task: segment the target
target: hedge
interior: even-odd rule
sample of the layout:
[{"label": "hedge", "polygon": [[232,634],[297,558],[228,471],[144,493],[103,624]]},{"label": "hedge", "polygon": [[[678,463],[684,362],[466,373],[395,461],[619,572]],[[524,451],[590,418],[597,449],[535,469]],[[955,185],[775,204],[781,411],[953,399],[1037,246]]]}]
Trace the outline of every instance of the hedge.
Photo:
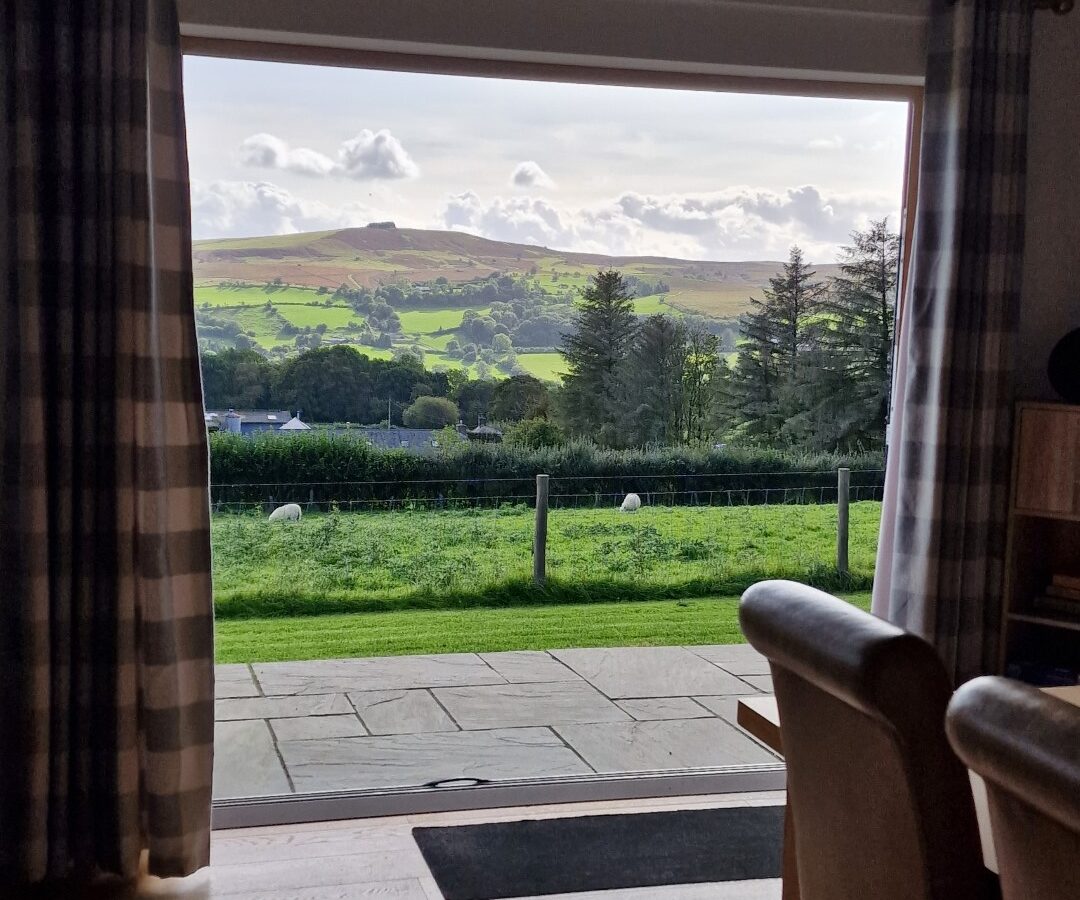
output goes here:
[{"label": "hedge", "polygon": [[883,463],[881,453],[841,454],[680,447],[642,450],[608,450],[586,442],[534,449],[498,444],[467,444],[424,455],[400,450],[377,450],[357,436],[324,434],[243,436],[220,433],[210,435],[212,498],[218,506],[276,502],[313,502],[323,507],[331,503],[385,505],[410,503],[500,501],[530,503],[537,473],[550,474],[553,505],[594,505],[631,491],[648,496],[648,502],[700,503],[835,502],[836,468],[850,467],[853,499],[880,499]]}]

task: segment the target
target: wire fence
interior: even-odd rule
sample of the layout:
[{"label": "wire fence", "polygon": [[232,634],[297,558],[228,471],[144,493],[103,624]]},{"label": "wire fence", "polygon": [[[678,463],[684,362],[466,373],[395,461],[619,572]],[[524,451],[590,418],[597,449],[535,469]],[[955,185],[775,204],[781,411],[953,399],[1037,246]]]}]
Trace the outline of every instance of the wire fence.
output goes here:
[{"label": "wire fence", "polygon": [[[305,481],[224,483],[210,485],[214,513],[262,510],[268,514],[277,506],[295,502],[307,512],[423,510],[436,509],[491,508],[516,505],[535,506],[536,497],[535,477],[481,477],[475,479],[386,481],[382,480],[322,482]],[[549,476],[549,505],[554,508],[599,508],[619,506],[628,494],[637,494],[643,506],[710,506],[818,504],[839,502],[836,472],[807,471],[803,472],[703,473],[680,475]],[[849,497],[853,501],[882,499],[884,470],[859,470],[850,472]]]},{"label": "wire fence", "polygon": [[[498,481],[512,488],[503,493],[452,497],[358,496],[353,489],[341,498],[311,496],[312,485],[264,485],[265,499],[229,501],[226,486],[214,486],[215,583],[220,597],[272,598],[277,604],[349,601],[353,608],[388,608],[399,605],[443,606],[479,602],[512,603],[537,589],[556,599],[614,600],[701,596],[736,592],[761,577],[791,577],[829,587],[867,588],[873,573],[883,480],[881,471],[876,480],[839,473],[816,473],[804,483],[746,487],[717,484],[717,475],[682,476],[691,487],[673,490],[669,479],[619,478],[606,489],[578,490],[574,478],[537,479],[526,491],[517,478]],[[285,502],[299,503],[304,514],[298,523],[267,522],[268,511]],[[632,492],[640,503],[623,503]]]}]

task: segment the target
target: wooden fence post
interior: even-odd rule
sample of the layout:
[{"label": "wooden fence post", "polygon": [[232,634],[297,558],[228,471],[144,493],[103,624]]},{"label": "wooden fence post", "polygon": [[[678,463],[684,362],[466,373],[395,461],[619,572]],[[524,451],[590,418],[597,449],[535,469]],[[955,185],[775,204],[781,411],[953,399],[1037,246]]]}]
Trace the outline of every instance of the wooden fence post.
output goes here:
[{"label": "wooden fence post", "polygon": [[546,549],[549,487],[549,476],[545,474],[537,474],[536,481],[535,524],[533,556],[533,581],[538,586],[544,586],[546,582]]},{"label": "wooden fence post", "polygon": [[836,556],[837,570],[842,574],[847,574],[849,570],[849,560],[848,556],[849,542],[849,506],[850,484],[850,468],[840,467],[837,472],[838,478],[837,485],[838,499],[837,542],[837,552]]}]

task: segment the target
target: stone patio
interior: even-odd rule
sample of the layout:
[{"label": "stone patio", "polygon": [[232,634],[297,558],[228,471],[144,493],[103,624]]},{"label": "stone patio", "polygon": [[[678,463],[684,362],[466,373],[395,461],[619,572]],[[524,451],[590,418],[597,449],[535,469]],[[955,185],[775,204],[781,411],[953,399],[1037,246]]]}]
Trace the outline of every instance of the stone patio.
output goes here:
[{"label": "stone patio", "polygon": [[426,785],[452,779],[498,780],[606,773],[626,773],[776,763],[778,758],[734,724],[738,696],[772,691],[767,662],[747,644],[683,647],[572,649],[229,665],[217,666],[215,797],[223,798]]}]

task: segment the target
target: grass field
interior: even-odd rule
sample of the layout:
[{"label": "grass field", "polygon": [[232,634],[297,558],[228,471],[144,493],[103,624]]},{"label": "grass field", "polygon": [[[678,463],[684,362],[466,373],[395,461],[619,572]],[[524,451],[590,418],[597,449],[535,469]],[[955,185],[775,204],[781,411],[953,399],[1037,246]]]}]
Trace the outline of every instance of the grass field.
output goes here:
[{"label": "grass field", "polygon": [[320,324],[326,324],[329,329],[343,328],[351,322],[359,325],[363,322],[362,318],[356,315],[355,311],[347,306],[335,306],[331,307],[311,305],[293,305],[283,304],[276,306],[277,311],[290,323],[300,328],[307,327],[314,328]]},{"label": "grass field", "polygon": [[[552,509],[549,519],[547,588],[539,589],[530,584],[533,511],[524,507],[481,509],[310,514],[297,524],[268,523],[261,513],[216,515],[213,524],[215,599],[219,618],[240,618],[384,611],[675,599],[735,593],[764,577],[791,577],[835,585],[835,505],[727,507],[645,507],[631,516],[614,509]],[[872,577],[881,504],[867,501],[851,504],[850,575],[844,583],[857,590],[868,586]]]},{"label": "grass field", "polygon": [[218,283],[197,284],[194,289],[195,306],[199,307],[208,302],[212,307],[260,306],[270,302],[274,304],[309,304],[317,300],[326,299],[325,295],[321,296],[311,289],[288,286],[269,290],[263,285],[234,288],[224,286]]},{"label": "grass field", "polygon": [[[405,310],[399,312],[403,332],[417,334],[428,334],[442,330],[457,328],[461,323],[466,310],[462,308],[444,308],[433,310]],[[473,308],[478,315],[486,315],[490,310],[489,306]]]},{"label": "grass field", "polygon": [[518,363],[530,374],[542,380],[559,382],[565,371],[565,361],[560,353],[551,350],[551,352],[521,353],[517,355]]},{"label": "grass field", "polygon": [[[266,619],[218,620],[216,627],[216,656],[220,663],[316,659],[370,656],[611,646],[654,646],[730,643],[742,642],[737,619],[737,596],[723,596],[693,600],[490,609],[415,611]],[[849,601],[866,610],[869,606],[870,593],[844,594]]]}]

